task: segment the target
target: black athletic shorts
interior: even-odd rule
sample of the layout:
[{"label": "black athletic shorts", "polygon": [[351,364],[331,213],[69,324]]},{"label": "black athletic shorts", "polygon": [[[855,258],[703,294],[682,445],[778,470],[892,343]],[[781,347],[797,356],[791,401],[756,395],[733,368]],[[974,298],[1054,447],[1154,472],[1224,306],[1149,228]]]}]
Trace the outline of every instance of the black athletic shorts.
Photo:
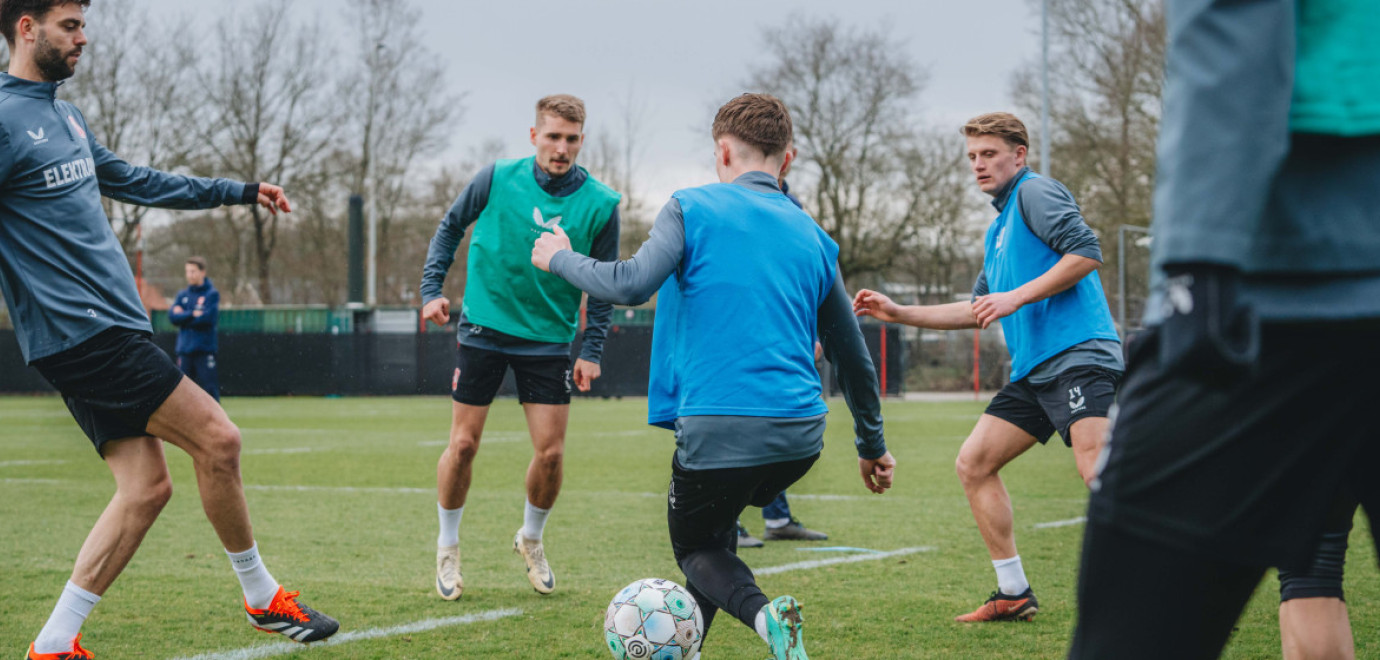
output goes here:
[{"label": "black athletic shorts", "polygon": [[1373,517],[1380,508],[1380,486],[1372,475],[1380,460],[1380,433],[1372,423],[1380,361],[1380,321],[1344,323],[1266,324],[1262,327],[1260,355],[1253,373],[1222,388],[1163,368],[1159,359],[1158,330],[1149,330],[1132,343],[1129,367],[1101,470],[1093,487],[1088,516],[1126,533],[1203,556],[1243,564],[1306,570],[1335,503],[1354,497]]},{"label": "black athletic shorts", "polygon": [[1044,443],[1057,431],[1067,446],[1071,446],[1070,426],[1076,421],[1085,417],[1106,417],[1115,399],[1121,373],[1100,367],[1085,366],[1070,368],[1059,374],[1055,380],[1040,384],[1032,384],[1026,379],[1009,383],[998,392],[984,412],[1012,423]]},{"label": "black athletic shorts", "polygon": [[61,393],[74,418],[98,451],[103,453],[104,444],[113,440],[148,435],[146,428],[149,418],[173,392],[184,376],[168,355],[151,341],[148,334],[131,329],[116,327],[104,331],[73,348],[35,361],[33,365],[45,379]]},{"label": "black athletic shorts", "polygon": [[489,406],[502,384],[507,369],[511,367],[514,373],[519,401],[523,403],[562,405],[569,404],[571,397],[571,360],[565,356],[533,356],[515,355],[457,344],[457,364],[452,381],[452,397],[454,401],[472,406]]},{"label": "black athletic shorts", "polygon": [[688,470],[673,456],[671,481],[668,494],[668,523],[674,556],[679,561],[693,552],[703,548],[722,548],[737,551],[737,518],[748,505],[762,507],[770,503],[787,488],[806,474],[819,457],[818,453],[803,459],[745,467]]}]

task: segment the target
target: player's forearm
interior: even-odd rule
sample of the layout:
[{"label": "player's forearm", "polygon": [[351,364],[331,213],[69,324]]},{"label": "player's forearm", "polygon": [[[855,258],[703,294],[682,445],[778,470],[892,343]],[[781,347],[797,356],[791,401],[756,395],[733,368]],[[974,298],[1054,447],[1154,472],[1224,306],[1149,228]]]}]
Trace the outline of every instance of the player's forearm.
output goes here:
[{"label": "player's forearm", "polygon": [[679,264],[684,252],[684,226],[678,203],[673,199],[659,214],[647,240],[629,260],[603,262],[566,250],[556,253],[550,260],[550,271],[595,298],[615,304],[636,305],[646,302],[660,287]]},{"label": "player's forearm", "polygon": [[956,302],[939,305],[928,305],[902,306],[897,314],[897,322],[923,328],[939,330],[951,330],[975,328],[978,324],[970,302]]},{"label": "player's forearm", "polygon": [[836,274],[835,282],[825,302],[819,309],[818,332],[826,357],[836,368],[836,374],[847,405],[854,419],[855,443],[858,454],[861,458],[875,459],[886,453],[881,414],[881,406],[877,374],[859,327],[841,278]]},{"label": "player's forearm", "polygon": [[185,326],[200,329],[209,329],[215,326],[218,315],[213,312],[206,312],[199,316],[192,316]]},{"label": "player's forearm", "polygon": [[1064,291],[1074,286],[1090,273],[1094,272],[1101,265],[1098,261],[1086,257],[1070,254],[1066,254],[1052,267],[1042,275],[1014,290],[1020,296],[1023,305],[1041,301]]},{"label": "player's forearm", "polygon": [[587,301],[586,318],[586,325],[579,358],[594,363],[600,363],[607,334],[607,330],[611,322],[613,305],[590,296]]}]

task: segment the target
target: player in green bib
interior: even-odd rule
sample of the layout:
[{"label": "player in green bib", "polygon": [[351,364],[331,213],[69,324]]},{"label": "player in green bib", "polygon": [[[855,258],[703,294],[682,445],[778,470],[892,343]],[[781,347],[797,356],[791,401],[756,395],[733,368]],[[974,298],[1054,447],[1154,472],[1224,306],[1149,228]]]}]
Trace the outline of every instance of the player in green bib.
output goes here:
[{"label": "player in green bib", "polygon": [[580,356],[571,367],[570,352],[579,325],[582,292],[560,278],[531,266],[530,255],[537,237],[559,226],[571,239],[574,250],[605,262],[618,259],[620,195],[574,164],[583,143],[584,106],[580,98],[556,94],[539,100],[530,140],[537,150],[534,157],[499,161],[481,170],[463,191],[440,224],[430,244],[421,285],[424,317],[441,326],[450,320],[449,302],[441,289],[465,230],[473,226],[461,313],[458,324],[458,359],[452,382],[453,413],[449,444],[437,464],[439,533],[437,544],[437,593],[447,601],[460,598],[463,588],[459,551],[459,530],[475,458],[489,407],[509,367],[513,372],[534,448],[534,456],[527,470],[524,524],[514,538],[513,549],[525,559],[527,579],[541,595],[554,591],[555,576],[546,560],[542,536],[547,517],[559,493],[572,380],[584,392],[600,374],[599,365],[612,305],[590,298]]}]

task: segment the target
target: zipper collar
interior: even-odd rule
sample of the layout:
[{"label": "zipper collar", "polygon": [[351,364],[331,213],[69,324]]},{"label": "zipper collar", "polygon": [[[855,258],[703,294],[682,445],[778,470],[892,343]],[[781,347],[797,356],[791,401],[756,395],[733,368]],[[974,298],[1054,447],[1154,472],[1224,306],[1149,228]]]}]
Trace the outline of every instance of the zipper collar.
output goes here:
[{"label": "zipper collar", "polygon": [[0,75],[0,93],[8,93],[29,98],[44,100],[55,100],[57,89],[63,82],[38,82],[19,78],[6,73]]}]

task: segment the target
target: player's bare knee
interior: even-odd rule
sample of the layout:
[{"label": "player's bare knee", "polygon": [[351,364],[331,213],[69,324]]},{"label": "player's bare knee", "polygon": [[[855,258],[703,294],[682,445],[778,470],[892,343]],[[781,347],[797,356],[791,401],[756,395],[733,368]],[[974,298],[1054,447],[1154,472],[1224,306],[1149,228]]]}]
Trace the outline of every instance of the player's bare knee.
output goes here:
[{"label": "player's bare knee", "polygon": [[223,424],[216,424],[209,429],[207,438],[203,446],[201,461],[205,466],[220,471],[238,473],[242,448],[242,438],[241,433],[237,426],[227,421]]},{"label": "player's bare knee", "polygon": [[553,470],[560,467],[563,461],[564,451],[563,446],[555,446],[553,447],[548,447],[536,452],[534,459],[540,466],[548,470]]},{"label": "player's bare knee", "polygon": [[151,521],[157,517],[171,499],[173,489],[171,479],[165,471],[161,475],[119,489],[118,495],[126,504],[129,510],[142,519]]},{"label": "player's bare knee", "polygon": [[465,463],[475,460],[479,446],[479,438],[468,434],[463,435],[453,435],[450,440],[448,451],[449,457],[452,462],[460,462]]},{"label": "player's bare knee", "polygon": [[966,452],[960,452],[955,462],[955,470],[960,480],[965,486],[976,483],[996,473],[995,467]]}]

